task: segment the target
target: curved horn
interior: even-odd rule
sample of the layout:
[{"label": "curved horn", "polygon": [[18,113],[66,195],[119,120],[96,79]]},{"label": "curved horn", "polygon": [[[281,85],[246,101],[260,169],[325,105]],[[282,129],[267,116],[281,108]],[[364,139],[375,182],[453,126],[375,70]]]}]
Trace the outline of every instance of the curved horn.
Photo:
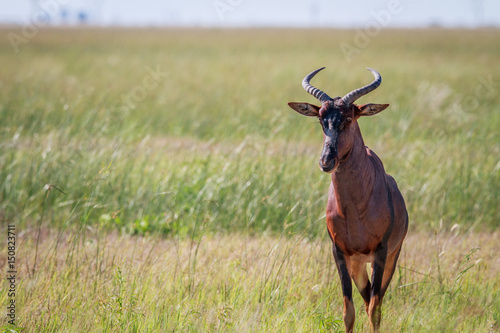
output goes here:
[{"label": "curved horn", "polygon": [[322,67],[310,73],[303,79],[302,84],[303,88],[310,94],[316,98],[322,103],[331,99],[327,94],[320,90],[309,84],[310,80],[320,71],[324,69],[326,67]]},{"label": "curved horn", "polygon": [[358,99],[363,96],[374,90],[380,85],[382,80],[381,76],[378,72],[373,69],[367,67],[367,70],[370,70],[376,79],[371,83],[361,88],[356,89],[345,95],[342,99],[346,104],[351,104]]}]

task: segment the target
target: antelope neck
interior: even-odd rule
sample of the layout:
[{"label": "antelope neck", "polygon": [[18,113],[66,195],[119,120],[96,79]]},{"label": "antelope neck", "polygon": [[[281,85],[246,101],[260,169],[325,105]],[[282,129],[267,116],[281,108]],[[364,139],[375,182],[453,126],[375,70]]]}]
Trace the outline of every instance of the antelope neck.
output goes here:
[{"label": "antelope neck", "polygon": [[371,195],[374,186],[375,174],[374,166],[368,153],[359,129],[357,126],[356,131],[357,131],[353,145],[350,151],[345,158],[341,161],[337,170],[331,176],[331,182],[335,193],[335,197],[339,208],[349,206],[352,204],[359,205],[359,203],[366,203],[370,200],[367,200]]}]

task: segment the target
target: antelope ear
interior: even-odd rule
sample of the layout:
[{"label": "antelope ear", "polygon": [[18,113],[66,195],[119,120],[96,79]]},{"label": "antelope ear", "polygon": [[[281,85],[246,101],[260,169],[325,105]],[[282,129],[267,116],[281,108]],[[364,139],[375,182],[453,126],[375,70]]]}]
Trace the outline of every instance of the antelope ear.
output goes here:
[{"label": "antelope ear", "polygon": [[364,105],[357,106],[357,110],[356,114],[358,117],[363,116],[371,116],[376,114],[386,109],[389,105],[390,104],[362,104]]},{"label": "antelope ear", "polygon": [[312,116],[319,117],[319,113],[320,107],[318,106],[307,103],[303,103],[289,102],[288,104],[292,109],[301,114],[307,116]]}]

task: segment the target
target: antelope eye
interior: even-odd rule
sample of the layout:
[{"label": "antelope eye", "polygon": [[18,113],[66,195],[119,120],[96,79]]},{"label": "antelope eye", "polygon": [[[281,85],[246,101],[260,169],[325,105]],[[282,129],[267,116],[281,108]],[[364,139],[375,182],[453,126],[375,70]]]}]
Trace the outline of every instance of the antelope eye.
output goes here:
[{"label": "antelope eye", "polygon": [[345,119],[349,122],[353,121],[352,120],[352,117],[348,117]]}]

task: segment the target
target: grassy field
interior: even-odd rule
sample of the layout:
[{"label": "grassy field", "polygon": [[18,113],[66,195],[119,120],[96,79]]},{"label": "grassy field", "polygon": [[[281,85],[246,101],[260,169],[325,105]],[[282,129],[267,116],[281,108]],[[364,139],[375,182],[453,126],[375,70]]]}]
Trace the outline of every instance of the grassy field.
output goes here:
[{"label": "grassy field", "polygon": [[[329,240],[298,237],[249,236],[236,233],[221,235],[206,235],[198,240],[120,235],[93,230],[79,235],[67,235],[44,230],[39,243],[39,261],[33,274],[37,230],[30,230],[22,238],[19,254],[23,264],[19,290],[20,326],[27,327],[29,332],[314,332],[343,332],[341,287],[334,267]],[[413,233],[408,236],[391,287],[384,300],[382,330],[386,332],[497,332],[500,328],[500,262],[498,258],[500,233],[456,233]],[[362,299],[356,292],[354,299],[357,313],[356,332],[368,332],[369,326]],[[6,304],[5,296],[1,296],[2,304]]]},{"label": "grassy field", "polygon": [[[500,326],[499,238],[500,150],[500,30],[388,30],[372,38],[369,44],[348,58],[341,50],[342,42],[355,46],[354,31],[324,30],[114,30],[72,29],[68,30],[41,30],[15,51],[7,38],[0,39],[0,220],[16,226],[18,251],[18,325],[30,332],[259,331],[342,331],[341,297],[337,274],[334,270],[324,220],[329,176],[319,171],[317,164],[323,138],[317,121],[299,116],[285,105],[290,101],[315,101],[300,86],[303,76],[315,68],[328,66],[313,82],[332,96],[341,95],[373,79],[365,67],[375,68],[383,75],[382,87],[359,101],[391,104],[382,114],[359,121],[365,141],[382,159],[388,172],[395,177],[406,200],[410,219],[410,231],[394,282],[384,304],[382,328],[390,332],[495,332]],[[358,331],[366,331],[368,321],[360,297],[356,298]],[[7,246],[1,245],[0,264],[6,266]],[[7,304],[6,285],[1,284],[0,303]],[[21,31],[17,28],[1,28],[0,35]]]}]

